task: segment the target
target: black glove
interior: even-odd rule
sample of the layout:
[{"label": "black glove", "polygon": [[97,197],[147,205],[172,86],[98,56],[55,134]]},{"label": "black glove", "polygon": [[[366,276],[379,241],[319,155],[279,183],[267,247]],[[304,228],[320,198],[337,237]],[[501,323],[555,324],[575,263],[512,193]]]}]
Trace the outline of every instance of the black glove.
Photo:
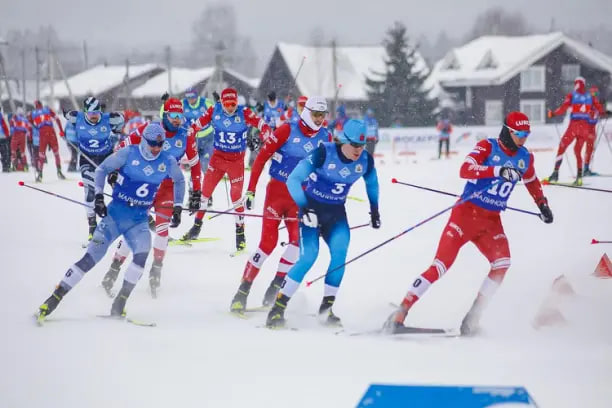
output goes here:
[{"label": "black glove", "polygon": [[544,200],[538,204],[541,213],[540,216],[541,220],[548,224],[552,223],[553,221],[553,215],[551,210],[546,199],[544,197]]},{"label": "black glove", "polygon": [[381,225],[380,216],[378,209],[379,208],[371,208],[370,214],[371,218],[371,224],[374,229],[378,229]]},{"label": "black glove", "polygon": [[201,191],[195,191],[195,190],[191,192],[188,203],[188,207],[190,211],[190,216],[194,212],[200,209],[201,201]]},{"label": "black glove", "polygon": [[260,113],[264,111],[264,105],[262,103],[258,102],[255,106],[255,109],[257,113]]},{"label": "black glove", "polygon": [[168,92],[166,92],[161,96],[161,100],[164,102],[168,99],[169,99],[170,96]]},{"label": "black glove", "polygon": [[520,180],[521,179],[521,175],[519,171],[513,168],[512,167],[502,166],[499,173],[499,176],[507,181],[512,182],[516,182]]},{"label": "black glove", "polygon": [[116,171],[112,171],[114,172],[109,173],[107,177],[107,181],[110,186],[113,187],[114,187],[118,177],[118,172]]},{"label": "black glove", "polygon": [[215,102],[219,102],[220,101],[220,97],[218,93],[215,91],[214,90],[212,94],[215,101]]},{"label": "black glove", "polygon": [[247,139],[247,146],[251,151],[255,151],[259,149],[261,146],[262,142],[258,134],[252,134],[254,133],[250,134],[249,135]]},{"label": "black glove", "polygon": [[171,219],[170,226],[171,228],[175,228],[179,226],[181,222],[181,218],[182,208],[183,207],[175,205],[173,208],[172,218]]},{"label": "black glove", "polygon": [[102,217],[102,218],[107,216],[107,208],[104,202],[104,195],[99,193],[95,195],[94,206],[94,211],[98,216]]},{"label": "black glove", "polygon": [[318,218],[316,212],[312,209],[308,208],[304,208],[302,212],[301,219],[302,225],[303,223],[306,227],[313,228],[318,228]]}]

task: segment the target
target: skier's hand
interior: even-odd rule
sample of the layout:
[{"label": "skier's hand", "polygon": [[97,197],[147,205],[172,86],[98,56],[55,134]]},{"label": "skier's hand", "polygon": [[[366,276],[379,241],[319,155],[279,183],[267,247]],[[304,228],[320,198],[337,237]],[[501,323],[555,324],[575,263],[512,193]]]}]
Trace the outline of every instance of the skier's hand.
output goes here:
[{"label": "skier's hand", "polygon": [[173,208],[172,216],[171,220],[170,225],[171,228],[175,228],[179,226],[181,222],[181,218],[182,208],[181,206],[175,205]]},{"label": "skier's hand", "polygon": [[380,216],[379,212],[377,208],[372,207],[370,212],[371,220],[371,224],[374,229],[378,229],[381,225]]},{"label": "skier's hand", "polygon": [[212,94],[215,101],[215,102],[219,102],[220,101],[220,97],[218,93],[215,91],[214,90]]},{"label": "skier's hand", "polygon": [[168,92],[166,92],[161,96],[161,100],[164,102],[168,99],[169,99],[170,96]]},{"label": "skier's hand", "polygon": [[318,218],[316,213],[313,209],[305,208],[301,217],[301,222],[306,226],[312,228],[317,228],[318,226]]},{"label": "skier's hand", "polygon": [[195,191],[195,190],[191,192],[188,203],[188,207],[190,211],[190,215],[191,215],[196,211],[200,209],[201,201],[201,191]]},{"label": "skier's hand", "polygon": [[104,195],[100,193],[95,195],[94,206],[94,211],[98,216],[102,217],[102,218],[107,216],[107,208],[104,202]]},{"label": "skier's hand", "polygon": [[541,220],[548,224],[552,223],[553,221],[553,215],[551,210],[546,199],[544,199],[538,206],[540,210],[541,214],[540,215]]},{"label": "skier's hand", "polygon": [[254,208],[255,193],[251,191],[247,191],[246,193],[245,200],[245,205],[247,210],[252,210],[253,206]]},{"label": "skier's hand", "polygon": [[118,172],[116,171],[112,171],[114,172],[109,173],[107,177],[107,181],[110,186],[114,188],[116,182],[118,177]]},{"label": "skier's hand", "polygon": [[518,181],[521,179],[521,175],[519,171],[511,167],[503,166],[499,169],[499,177],[503,178],[505,180],[513,183]]}]

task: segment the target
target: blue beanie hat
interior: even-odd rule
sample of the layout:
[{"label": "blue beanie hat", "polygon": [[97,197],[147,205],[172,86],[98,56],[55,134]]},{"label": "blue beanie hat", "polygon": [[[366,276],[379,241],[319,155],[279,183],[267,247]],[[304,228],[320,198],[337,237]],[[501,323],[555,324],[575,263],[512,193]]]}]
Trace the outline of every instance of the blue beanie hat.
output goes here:
[{"label": "blue beanie hat", "polygon": [[366,142],[366,128],[365,124],[362,120],[352,119],[348,119],[344,124],[342,133],[336,137],[343,144],[350,143],[364,145]]}]

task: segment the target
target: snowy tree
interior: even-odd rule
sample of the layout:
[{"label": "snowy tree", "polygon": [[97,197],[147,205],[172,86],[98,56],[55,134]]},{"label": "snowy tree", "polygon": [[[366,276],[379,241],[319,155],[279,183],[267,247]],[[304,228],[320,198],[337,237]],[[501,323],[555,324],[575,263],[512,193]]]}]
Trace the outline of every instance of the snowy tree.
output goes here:
[{"label": "snowy tree", "polygon": [[419,57],[416,47],[411,45],[406,33],[406,27],[397,21],[387,32],[387,37],[383,42],[387,55],[385,62],[385,72],[374,72],[366,81],[371,106],[374,110],[378,119],[382,126],[388,126],[395,122],[405,126],[421,126],[433,124],[434,112],[438,106],[437,100],[428,98],[428,90],[424,86],[424,82],[427,76],[427,68],[425,67],[419,71]]},{"label": "snowy tree", "polygon": [[500,7],[494,7],[486,10],[477,17],[473,26],[465,38],[466,42],[475,39],[484,35],[495,35],[518,36],[530,34],[531,30],[521,13],[510,13]]}]

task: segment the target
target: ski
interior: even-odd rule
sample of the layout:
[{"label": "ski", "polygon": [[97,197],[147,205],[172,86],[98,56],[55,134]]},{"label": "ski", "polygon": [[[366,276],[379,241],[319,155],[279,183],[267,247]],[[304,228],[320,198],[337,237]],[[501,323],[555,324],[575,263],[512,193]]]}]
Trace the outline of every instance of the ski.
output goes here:
[{"label": "ski", "polygon": [[269,306],[262,306],[264,305],[260,306],[248,308],[247,308],[243,311],[246,313],[256,313],[267,312],[269,311],[271,307]]},{"label": "ski", "polygon": [[171,246],[180,246],[178,245],[190,247],[195,243],[219,241],[222,238],[214,237],[206,237],[202,238],[199,238],[191,240],[186,240],[170,238],[169,239],[168,245]]},{"label": "ski", "polygon": [[561,185],[565,186],[578,187],[587,186],[590,184],[588,183],[584,183],[583,181],[583,184],[579,186],[575,184],[573,183],[575,182],[564,182],[554,181],[550,181],[547,179],[542,179],[541,182],[544,185]]},{"label": "ski", "polygon": [[244,249],[237,250],[235,251],[230,253],[229,256],[233,258],[247,253],[246,248]]},{"label": "ski", "polygon": [[103,287],[103,288],[105,292],[108,297],[114,299],[116,295],[116,294],[112,289],[112,288],[107,290],[107,289]]},{"label": "ski", "polygon": [[299,329],[295,327],[287,326],[274,327],[270,327],[265,325],[258,325],[260,326],[256,326],[256,328],[261,328],[270,330],[275,331],[299,331]]},{"label": "ski", "polygon": [[108,319],[129,323],[137,326],[146,327],[156,327],[156,323],[154,322],[148,322],[130,318],[130,317],[119,316],[107,315],[96,315],[96,317]]},{"label": "ski", "polygon": [[452,329],[430,328],[408,326],[396,328],[394,333],[390,333],[383,329],[368,330],[351,332],[343,330],[335,332],[336,335],[345,335],[353,337],[360,336],[382,336],[390,338],[408,338],[431,337],[456,337],[460,336],[459,332]]}]

